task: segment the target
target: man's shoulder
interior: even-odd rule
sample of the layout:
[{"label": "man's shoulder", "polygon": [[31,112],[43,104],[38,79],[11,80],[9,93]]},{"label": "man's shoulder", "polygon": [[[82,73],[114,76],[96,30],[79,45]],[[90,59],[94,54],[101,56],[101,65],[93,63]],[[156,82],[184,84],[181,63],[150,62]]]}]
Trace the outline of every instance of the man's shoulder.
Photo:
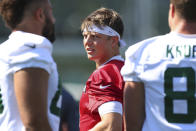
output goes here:
[{"label": "man's shoulder", "polygon": [[[127,55],[131,56],[135,54],[135,55],[138,54],[138,55],[141,54],[141,52],[142,52],[150,46],[154,46],[152,45],[156,43],[156,46],[159,42],[161,45],[161,40],[162,42],[165,38],[166,40],[167,34],[165,35],[161,35],[148,38],[134,44],[129,47],[128,48],[125,53]],[[139,51],[139,54],[138,53]]]},{"label": "man's shoulder", "polygon": [[124,64],[124,62],[123,61],[113,60],[95,71],[93,73],[91,76],[91,80],[94,81],[98,82],[98,83],[102,81],[106,82],[107,80],[107,82],[110,81],[118,81],[119,79],[120,77],[121,79],[120,71],[122,67]]},{"label": "man's shoulder", "polygon": [[120,66],[124,64],[124,60],[117,60],[115,59],[108,62],[108,63],[103,66],[103,69],[114,66]]},{"label": "man's shoulder", "polygon": [[[102,74],[102,75],[106,73],[109,74],[114,74],[112,73],[120,72],[120,70],[124,64],[124,61],[118,60],[112,60],[110,61],[106,64],[99,68],[97,71],[98,74]],[[104,71],[105,73],[103,73]]]},{"label": "man's shoulder", "polygon": [[161,36],[156,36],[145,39],[134,44],[129,47],[128,49],[131,48],[132,49],[133,48],[137,48],[141,47],[146,46],[160,39],[161,39],[166,35],[159,35]]}]

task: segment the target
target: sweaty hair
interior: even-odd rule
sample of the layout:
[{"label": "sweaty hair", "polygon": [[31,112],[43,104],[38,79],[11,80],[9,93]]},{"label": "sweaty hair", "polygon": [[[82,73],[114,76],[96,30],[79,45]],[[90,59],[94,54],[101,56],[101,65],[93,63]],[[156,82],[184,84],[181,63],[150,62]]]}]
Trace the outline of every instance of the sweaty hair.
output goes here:
[{"label": "sweaty hair", "polygon": [[185,19],[186,20],[190,22],[192,22],[196,21],[196,0],[170,0],[170,4],[171,3],[175,6],[176,10],[180,17]]},{"label": "sweaty hair", "polygon": [[124,26],[121,18],[119,14],[113,10],[111,9],[103,8],[101,8],[91,13],[90,15],[86,17],[82,23],[81,27],[81,31],[82,31],[87,27],[89,27],[93,25],[93,24],[99,27],[104,26],[108,26],[110,27],[120,34],[121,38],[123,36]]},{"label": "sweaty hair", "polygon": [[8,27],[11,29],[17,28],[16,27],[22,20],[24,16],[24,13],[25,11],[33,9],[33,6],[30,6],[34,4],[35,6],[36,4],[38,8],[39,5],[41,1],[42,2],[46,0],[0,0],[0,14],[1,14],[3,19]]}]

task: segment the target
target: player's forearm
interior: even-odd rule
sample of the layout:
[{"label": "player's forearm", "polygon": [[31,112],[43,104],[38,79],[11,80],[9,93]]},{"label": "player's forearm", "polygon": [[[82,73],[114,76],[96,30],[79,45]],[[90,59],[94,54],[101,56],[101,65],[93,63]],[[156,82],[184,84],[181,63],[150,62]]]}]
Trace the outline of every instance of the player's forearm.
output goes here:
[{"label": "player's forearm", "polygon": [[140,124],[133,122],[134,123],[129,122],[127,127],[127,125],[126,124],[125,129],[124,131],[141,131],[142,129],[142,125],[144,124]]}]

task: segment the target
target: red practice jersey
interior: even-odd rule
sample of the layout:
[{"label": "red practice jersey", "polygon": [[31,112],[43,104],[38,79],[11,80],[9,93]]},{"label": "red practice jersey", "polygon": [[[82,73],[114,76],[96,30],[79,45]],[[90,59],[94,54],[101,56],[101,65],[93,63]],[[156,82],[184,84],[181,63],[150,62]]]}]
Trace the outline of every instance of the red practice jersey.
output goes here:
[{"label": "red practice jersey", "polygon": [[89,78],[86,83],[86,86],[82,94],[80,101],[80,131],[87,131],[95,126],[101,119],[98,111],[98,107],[103,104],[110,101],[117,101],[121,103],[123,103],[123,92],[124,82],[120,72],[121,69],[124,64],[124,61],[114,59],[103,65],[93,72]]}]

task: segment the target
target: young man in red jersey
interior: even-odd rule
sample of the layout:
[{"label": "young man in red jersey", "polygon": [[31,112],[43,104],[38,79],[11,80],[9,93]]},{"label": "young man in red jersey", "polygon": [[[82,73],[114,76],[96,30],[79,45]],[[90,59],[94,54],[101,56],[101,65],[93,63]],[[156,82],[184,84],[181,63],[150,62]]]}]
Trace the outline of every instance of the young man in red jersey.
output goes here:
[{"label": "young man in red jersey", "polygon": [[119,47],[120,47],[126,44],[121,40],[123,33],[123,23],[118,13],[113,10],[104,8],[101,8],[91,13],[88,17],[86,17],[81,26],[81,30],[83,35],[83,41],[84,47],[87,53],[88,59],[94,61],[96,64],[96,69],[91,75],[87,81],[86,86],[82,94],[80,101],[80,131],[96,131],[100,130],[102,131],[106,130],[115,131],[122,131],[122,110],[123,94],[123,90],[124,82],[120,74],[121,67],[124,65],[124,61],[120,54]]}]

